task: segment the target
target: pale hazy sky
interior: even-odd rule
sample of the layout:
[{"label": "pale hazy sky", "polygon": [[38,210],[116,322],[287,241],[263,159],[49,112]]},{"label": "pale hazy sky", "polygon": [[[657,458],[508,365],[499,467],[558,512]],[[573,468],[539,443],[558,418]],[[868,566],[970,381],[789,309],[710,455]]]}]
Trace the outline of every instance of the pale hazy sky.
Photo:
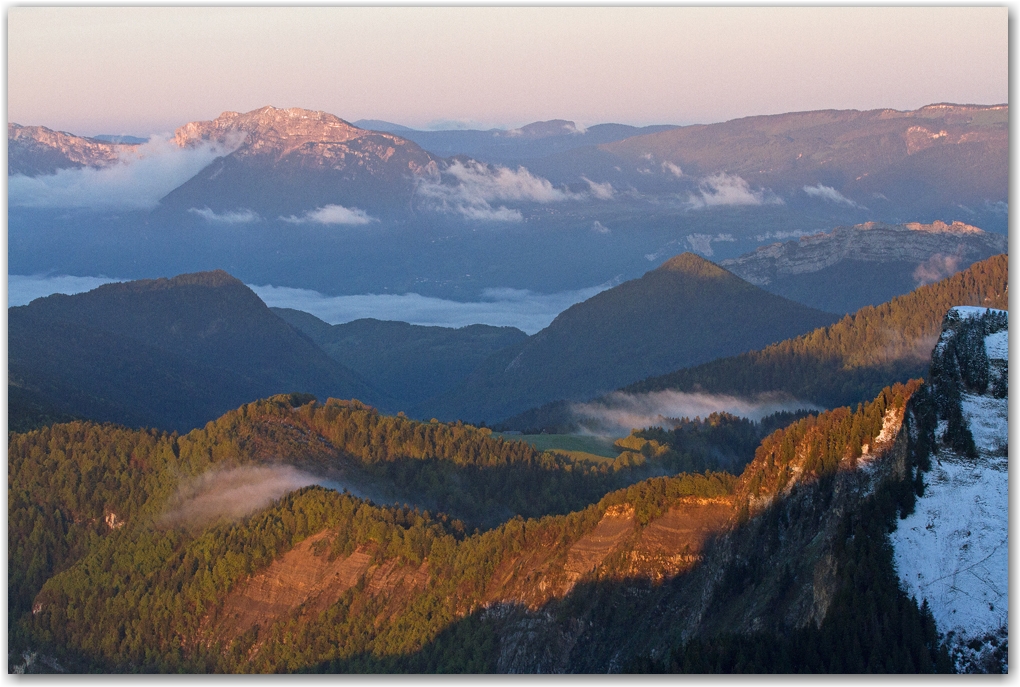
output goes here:
[{"label": "pale hazy sky", "polygon": [[565,118],[587,125],[608,121],[633,124],[714,122],[749,115],[826,108],[913,108],[936,102],[999,104],[1008,100],[1008,9],[987,7],[601,8],[454,7],[282,8],[138,7],[86,8],[21,7],[8,9],[8,117],[13,123],[44,125],[81,134],[168,132],[188,121],[210,119],[227,110],[246,111],[266,105],[323,109],[348,120],[374,117],[420,128],[438,120],[465,120],[480,125],[517,125],[542,119]]}]

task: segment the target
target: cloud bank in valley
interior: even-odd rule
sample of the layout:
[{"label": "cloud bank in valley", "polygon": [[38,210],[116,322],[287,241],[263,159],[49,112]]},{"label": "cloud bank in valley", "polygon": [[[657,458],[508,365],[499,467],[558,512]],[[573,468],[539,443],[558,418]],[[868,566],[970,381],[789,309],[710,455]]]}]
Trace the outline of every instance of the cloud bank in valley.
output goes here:
[{"label": "cloud bank in valley", "polygon": [[328,205],[306,212],[300,216],[293,215],[286,217],[279,217],[282,221],[295,224],[346,225],[365,225],[379,220],[370,216],[363,210],[356,208],[349,208],[336,204],[328,204]]},{"label": "cloud bank in valley", "polygon": [[687,204],[691,209],[699,209],[716,206],[750,206],[783,204],[783,200],[768,190],[752,190],[747,181],[737,175],[732,175],[724,172],[720,172],[702,179],[699,184],[697,193],[688,193]]},{"label": "cloud bank in valley", "polygon": [[209,142],[183,149],[165,138],[155,137],[115,163],[101,168],[60,169],[55,174],[32,177],[17,174],[8,179],[8,195],[10,206],[18,207],[105,210],[144,210],[156,207],[160,199],[195,175],[217,157],[231,152],[232,148]]},{"label": "cloud bank in valley", "polygon": [[547,326],[561,312],[572,305],[587,299],[612,286],[615,281],[589,288],[546,294],[511,288],[492,288],[483,290],[481,300],[469,302],[453,301],[411,293],[398,295],[382,294],[365,294],[341,296],[327,296],[315,291],[288,287],[249,285],[268,306],[302,310],[334,325],[364,318],[400,321],[426,326],[461,327],[473,324],[486,324],[496,326],[512,326],[532,334]]},{"label": "cloud bank in valley", "polygon": [[523,215],[519,210],[496,204],[502,202],[529,202],[543,204],[583,198],[582,194],[575,194],[555,187],[546,179],[533,175],[523,166],[514,170],[500,166],[490,166],[471,160],[464,162],[456,160],[440,173],[439,177],[422,180],[417,189],[417,193],[428,201],[428,205],[435,210],[458,213],[469,219],[489,221],[518,222],[523,220]]},{"label": "cloud bank in valley", "polygon": [[657,426],[669,428],[668,418],[697,417],[706,417],[714,412],[726,412],[758,421],[763,417],[779,411],[810,410],[823,410],[814,404],[797,400],[785,395],[761,395],[754,398],[742,398],[734,396],[683,392],[666,390],[641,394],[614,392],[593,402],[573,404],[570,409],[576,420],[589,432],[596,434],[623,436],[629,433],[631,429]]}]

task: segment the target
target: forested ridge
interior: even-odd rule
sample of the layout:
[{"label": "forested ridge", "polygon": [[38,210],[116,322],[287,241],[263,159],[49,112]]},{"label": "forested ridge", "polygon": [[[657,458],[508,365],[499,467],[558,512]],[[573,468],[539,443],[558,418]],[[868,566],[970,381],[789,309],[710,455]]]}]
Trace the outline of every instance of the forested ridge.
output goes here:
[{"label": "forested ridge", "polygon": [[[783,470],[807,456],[798,473],[804,488],[823,483],[876,440],[890,409],[902,409],[918,384],[889,388],[871,403],[803,419],[769,435],[740,479],[723,473],[652,478],[610,493],[570,514],[508,519],[495,528],[469,535],[460,522],[412,508],[374,505],[351,495],[313,486],[290,493],[274,505],[236,522],[220,522],[200,529],[170,526],[160,519],[181,478],[210,468],[303,457],[306,466],[330,456],[333,448],[309,451],[322,435],[367,465],[386,465],[392,457],[421,448],[435,453],[434,462],[469,465],[534,465],[557,460],[518,442],[494,441],[484,429],[383,417],[358,403],[331,401],[320,406],[301,396],[279,397],[247,406],[185,436],[77,422],[9,437],[10,650],[28,646],[47,651],[72,670],[269,672],[305,670],[376,671],[495,671],[503,620],[480,610],[509,602],[518,615],[538,601],[563,622],[605,601],[618,609],[646,573],[625,551],[642,545],[644,531],[681,503],[733,503],[731,527],[763,518],[737,504],[780,491]],[[369,572],[326,607],[300,606],[237,635],[230,634],[223,598],[243,591],[245,582],[302,542],[324,533],[313,555],[342,562],[361,556]],[[561,572],[581,540],[612,517],[633,518],[633,533],[594,571],[575,584]],[[666,586],[639,593],[646,603],[666,603],[688,583],[683,572]],[[591,641],[607,642],[620,633],[619,618],[597,615]],[[382,592],[371,570],[391,570]],[[535,584],[544,579],[554,584],[544,593]],[[902,613],[920,612],[905,599]],[[578,475],[565,461],[558,472]],[[293,455],[277,452],[290,444]]]}]

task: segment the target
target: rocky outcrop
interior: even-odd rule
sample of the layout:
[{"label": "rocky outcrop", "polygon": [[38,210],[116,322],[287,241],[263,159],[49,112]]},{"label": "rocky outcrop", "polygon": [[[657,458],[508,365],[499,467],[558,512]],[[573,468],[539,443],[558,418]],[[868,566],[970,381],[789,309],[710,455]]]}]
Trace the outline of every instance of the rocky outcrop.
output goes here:
[{"label": "rocky outcrop", "polygon": [[22,174],[28,176],[52,174],[60,169],[90,167],[102,167],[115,163],[122,155],[136,150],[137,144],[112,143],[52,130],[42,126],[22,126],[15,123],[8,123],[8,175]]}]

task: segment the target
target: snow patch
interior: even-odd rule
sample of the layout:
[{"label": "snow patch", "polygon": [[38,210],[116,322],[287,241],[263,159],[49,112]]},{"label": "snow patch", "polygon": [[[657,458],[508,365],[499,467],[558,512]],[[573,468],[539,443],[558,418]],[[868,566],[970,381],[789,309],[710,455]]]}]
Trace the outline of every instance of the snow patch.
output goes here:
[{"label": "snow patch", "polygon": [[894,548],[894,562],[907,592],[919,600],[927,599],[940,632],[952,631],[962,637],[979,637],[996,630],[1008,622],[1008,486],[1006,460],[972,462],[944,453],[926,476],[925,496],[917,500],[914,512],[902,521],[891,537]]},{"label": "snow patch", "polygon": [[1004,360],[1008,360],[1008,331],[1005,330],[988,335],[985,339],[985,347],[987,356],[991,359]]}]

